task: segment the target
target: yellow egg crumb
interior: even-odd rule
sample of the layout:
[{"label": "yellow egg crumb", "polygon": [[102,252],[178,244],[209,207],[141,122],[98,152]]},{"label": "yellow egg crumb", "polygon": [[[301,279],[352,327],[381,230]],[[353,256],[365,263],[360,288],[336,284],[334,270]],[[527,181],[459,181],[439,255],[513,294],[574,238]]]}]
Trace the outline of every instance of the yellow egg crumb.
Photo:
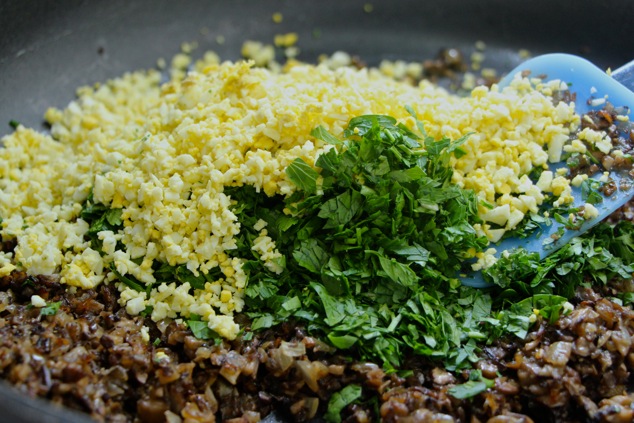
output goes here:
[{"label": "yellow egg crumb", "polygon": [[562,149],[566,152],[572,153],[575,152],[580,153],[584,153],[588,150],[587,149],[585,145],[582,141],[578,139],[573,139],[570,145],[565,145]]},{"label": "yellow egg crumb", "polygon": [[274,23],[278,24],[282,22],[283,21],[283,17],[282,13],[278,12],[276,12],[272,15],[272,19]]},{"label": "yellow egg crumb", "polygon": [[220,301],[224,303],[225,303],[229,302],[232,296],[231,292],[227,290],[223,290],[222,292],[221,290]]},{"label": "yellow egg crumb", "polygon": [[0,277],[9,275],[16,267],[12,262],[12,253],[4,252],[0,252]]},{"label": "yellow egg crumb", "polygon": [[298,40],[298,34],[293,32],[292,33],[278,34],[274,36],[274,45],[280,47],[288,47],[292,46],[296,44]]}]

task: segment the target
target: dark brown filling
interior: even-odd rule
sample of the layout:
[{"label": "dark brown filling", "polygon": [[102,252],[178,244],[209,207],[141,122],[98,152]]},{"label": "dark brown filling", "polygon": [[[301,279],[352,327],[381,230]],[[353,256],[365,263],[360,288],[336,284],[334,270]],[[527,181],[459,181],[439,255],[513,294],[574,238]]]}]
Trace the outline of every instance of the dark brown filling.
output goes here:
[{"label": "dark brown filling", "polygon": [[[494,387],[468,400],[458,400],[447,394],[449,388],[468,379],[468,373],[451,374],[430,361],[411,356],[406,365],[413,372],[406,378],[386,374],[377,364],[352,362],[290,323],[255,336],[249,341],[224,342],[219,345],[195,338],[188,329],[173,322],[164,326],[138,316],[130,316],[116,304],[116,289],[110,285],[69,295],[61,284],[48,277],[27,277],[24,273],[16,272],[0,281],[0,375],[29,396],[39,396],[84,412],[101,421],[164,421],[168,410],[188,421],[254,421],[278,409],[290,420],[303,421],[323,414],[330,396],[349,384],[363,385],[365,405],[352,405],[343,411],[349,421],[397,421],[577,421],[629,421],[634,416],[628,389],[633,358],[634,313],[588,289],[578,292],[573,313],[550,325],[540,321],[525,340],[500,340],[483,350],[482,359],[477,365],[484,377],[495,380]],[[42,316],[40,310],[29,305],[34,293],[50,302],[62,301],[56,315]],[[140,328],[149,326],[149,342],[145,341]],[[632,287],[612,287],[621,290]]]}]

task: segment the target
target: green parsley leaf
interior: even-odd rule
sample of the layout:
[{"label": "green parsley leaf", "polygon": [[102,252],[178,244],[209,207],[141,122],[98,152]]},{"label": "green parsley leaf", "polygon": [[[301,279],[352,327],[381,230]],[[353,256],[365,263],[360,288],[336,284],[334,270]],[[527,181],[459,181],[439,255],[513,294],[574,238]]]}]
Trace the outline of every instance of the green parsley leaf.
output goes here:
[{"label": "green parsley leaf", "polygon": [[470,398],[494,386],[495,382],[482,376],[482,372],[479,370],[472,370],[469,375],[469,379],[467,382],[451,387],[448,391],[449,394],[458,399],[463,399]]},{"label": "green parsley leaf", "polygon": [[110,269],[115,275],[119,280],[129,287],[137,291],[142,292],[146,290],[146,287],[139,281],[131,275],[123,275],[118,272],[115,266],[114,262],[110,264]]},{"label": "green parsley leaf", "polygon": [[310,135],[329,144],[338,145],[343,142],[337,138],[326,130],[323,126],[320,125],[312,130],[310,133]]},{"label": "green parsley leaf", "polygon": [[151,315],[153,311],[153,306],[146,306],[146,308],[141,312],[139,314],[144,317],[147,317]]},{"label": "green parsley leaf", "polygon": [[43,316],[53,315],[57,314],[58,311],[61,305],[61,301],[56,301],[58,302],[53,302],[49,303],[44,307],[40,308],[40,315]]},{"label": "green parsley leaf", "polygon": [[393,252],[399,255],[405,256],[408,261],[415,263],[424,268],[425,267],[430,256],[430,252],[426,249],[420,245],[414,242],[412,246],[408,246],[400,247]]},{"label": "green parsley leaf", "polygon": [[352,347],[359,339],[352,335],[344,335],[338,336],[333,333],[329,333],[327,336],[328,340],[337,348],[342,349],[348,349]]},{"label": "green parsley leaf", "polygon": [[347,223],[356,216],[363,206],[363,196],[357,191],[348,190],[343,193],[325,202],[321,207],[318,214],[319,217],[327,219],[324,229],[336,228]]},{"label": "green parsley leaf", "polygon": [[585,179],[581,184],[581,189],[582,199],[586,202],[592,204],[598,204],[603,202],[603,196],[600,191],[602,184],[600,181],[592,179]]},{"label": "green parsley leaf", "polygon": [[322,285],[315,283],[311,283],[310,285],[317,293],[324,309],[326,318],[324,320],[325,323],[330,326],[334,326],[346,317],[345,305],[334,297],[330,295]]},{"label": "green parsley leaf", "polygon": [[112,231],[116,233],[123,228],[122,209],[117,208],[111,209],[105,205],[94,201],[92,191],[91,191],[80,213],[80,217],[90,225],[86,236],[90,239],[92,248],[100,252],[102,251],[102,242],[98,237],[98,233],[102,231]]},{"label": "green parsley leaf", "polygon": [[452,387],[447,391],[450,395],[457,399],[463,399],[470,398],[479,394],[483,392],[488,388],[487,384],[483,381],[475,381],[471,380],[462,384]]},{"label": "green parsley leaf", "polygon": [[316,171],[300,158],[296,158],[286,169],[286,173],[291,181],[297,185],[302,190],[310,194],[316,192],[317,186],[317,179],[319,175]]},{"label": "green parsley leaf", "polygon": [[361,398],[362,394],[362,388],[358,385],[348,385],[340,391],[333,394],[329,401],[327,411],[323,418],[330,423],[337,423],[341,422],[341,413],[344,408]]},{"label": "green parsley leaf", "polygon": [[355,134],[355,128],[358,128],[358,135],[363,137],[371,131],[376,130],[382,127],[389,128],[394,128],[394,124],[396,123],[396,119],[390,116],[380,115],[363,115],[351,119],[348,126],[346,134],[348,136]]},{"label": "green parsley leaf", "polygon": [[260,317],[255,318],[251,326],[251,330],[255,331],[272,327],[276,322],[271,314],[260,315]]},{"label": "green parsley leaf", "polygon": [[181,265],[176,267],[174,274],[174,276],[179,282],[183,283],[188,282],[192,288],[197,289],[204,289],[207,280],[202,272],[199,272],[199,275],[197,276],[184,265]]},{"label": "green parsley leaf", "polygon": [[382,271],[393,281],[404,286],[411,286],[419,280],[415,272],[406,265],[397,261],[394,259],[390,259],[382,255],[377,254]]},{"label": "green parsley leaf", "polygon": [[201,321],[199,316],[192,314],[186,322],[192,333],[196,338],[204,340],[214,340],[217,342],[221,342],[221,338],[216,332],[209,328],[207,322]]},{"label": "green parsley leaf", "polygon": [[319,273],[328,260],[328,256],[326,251],[319,243],[317,239],[312,238],[300,243],[299,248],[293,252],[293,257],[299,265],[314,273]]},{"label": "green parsley leaf", "polygon": [[36,285],[36,281],[34,277],[32,276],[27,276],[27,277],[22,284],[22,287],[30,286],[31,287],[35,287]]},{"label": "green parsley leaf", "polygon": [[113,226],[114,227],[119,227],[123,225],[122,214],[122,209],[108,209],[104,214],[105,219],[109,225]]}]

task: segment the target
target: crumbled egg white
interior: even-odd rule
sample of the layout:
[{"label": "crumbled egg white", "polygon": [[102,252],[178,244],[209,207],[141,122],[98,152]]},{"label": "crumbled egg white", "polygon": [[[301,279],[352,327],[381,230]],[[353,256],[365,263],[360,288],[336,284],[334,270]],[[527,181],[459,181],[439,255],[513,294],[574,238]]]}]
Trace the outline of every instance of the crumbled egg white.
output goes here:
[{"label": "crumbled egg white", "polygon": [[495,253],[497,252],[495,248],[490,248],[482,252],[476,254],[477,261],[472,265],[472,269],[475,271],[481,270],[489,267],[495,264],[496,260]]},{"label": "crumbled egg white", "polygon": [[599,182],[607,183],[610,179],[610,175],[608,171],[604,172],[603,173],[598,179]]},{"label": "crumbled egg white", "polygon": [[[231,340],[240,331],[232,316],[243,309],[247,278],[242,268],[243,259],[231,256],[240,228],[223,187],[251,185],[268,195],[292,193],[295,189],[284,170],[296,157],[311,163],[329,147],[308,135],[318,124],[339,136],[352,117],[364,114],[388,114],[414,129],[416,123],[403,107],[410,104],[424,124],[428,134],[434,138],[468,136],[462,157],[453,159],[454,183],[476,192],[480,199],[494,207],[479,209],[484,222],[475,229],[495,242],[552,194],[562,203],[570,201],[570,181],[545,170],[536,185],[525,174],[561,157],[564,145],[580,124],[572,103],[553,104],[548,94],[560,87],[560,83],[544,84],[517,77],[507,89],[476,87],[468,98],[456,97],[424,80],[417,87],[398,82],[376,69],[357,69],[347,65],[351,58],[341,54],[317,66],[290,62],[279,72],[254,67],[252,62],[220,63],[216,54],[209,54],[185,76],[177,72],[167,84],[160,85],[160,73],[153,71],[130,73],[106,83],[78,89],[78,99],[63,110],[51,109],[45,114],[52,127],[50,136],[22,127],[2,139],[5,148],[0,149],[0,215],[3,219],[0,236],[18,241],[14,254],[0,253],[0,277],[17,268],[32,274],[59,274],[63,283],[87,289],[116,279],[108,269],[112,264],[121,275],[131,275],[147,285],[155,283],[152,264],[158,262],[185,266],[196,275],[219,269],[223,276],[197,290],[187,284],[161,283],[146,295],[119,283],[120,303],[132,315],[151,309],[152,320],[199,315],[214,331]],[[91,190],[95,201],[122,210],[123,229],[116,233],[104,230],[97,235],[103,243],[103,255],[91,248],[85,237],[89,227],[79,214]],[[282,272],[281,255],[261,222],[253,248],[270,270]],[[242,53],[262,64],[270,62],[271,51],[249,43]],[[578,137],[602,148],[603,139],[583,130]],[[488,267],[494,258],[490,250],[478,256],[478,266]],[[417,75],[420,69],[397,63],[398,74]],[[190,65],[189,59],[180,55],[173,62],[181,70]]]},{"label": "crumbled egg white", "polygon": [[16,269],[16,267],[12,262],[12,253],[2,252],[0,252],[0,277],[9,275],[12,271]]},{"label": "crumbled egg white", "polygon": [[38,308],[42,308],[46,306],[47,304],[46,302],[41,296],[37,295],[32,295],[31,298],[31,305],[34,307]]},{"label": "crumbled egg white", "polygon": [[584,140],[593,145],[600,151],[605,154],[607,154],[611,151],[612,147],[612,143],[610,138],[608,134],[604,132],[594,130],[590,128],[585,128],[577,134],[579,140]]},{"label": "crumbled egg white", "polygon": [[140,331],[141,333],[142,340],[146,343],[149,343],[150,339],[149,333],[149,329],[147,326],[143,326]]},{"label": "crumbled egg white", "polygon": [[350,66],[352,63],[352,59],[350,55],[346,52],[341,51],[337,51],[330,56],[321,56],[319,59],[320,63],[324,64],[331,69],[336,69],[342,67]]},{"label": "crumbled egg white", "polygon": [[580,187],[583,182],[588,179],[588,175],[586,174],[578,174],[570,181],[571,185],[576,187]]},{"label": "crumbled egg white", "polygon": [[583,215],[584,219],[588,220],[596,218],[600,215],[598,210],[593,204],[589,203],[585,203],[584,208],[584,213]]},{"label": "crumbled egg white", "polygon": [[256,41],[248,41],[243,44],[241,52],[243,57],[254,61],[255,65],[260,66],[264,66],[268,64],[274,60],[275,56],[275,51],[273,45],[265,45],[260,42]]},{"label": "crumbled egg white", "polygon": [[[561,205],[572,201],[570,189],[556,184],[557,192],[553,191],[551,182],[532,183],[525,175],[535,167],[546,166],[548,162],[559,161],[565,144],[579,125],[579,118],[574,111],[574,104],[561,102],[556,105],[544,93],[562,88],[559,80],[544,84],[537,80],[537,87],[533,87],[530,80],[517,78],[512,87],[501,90],[495,85],[490,90],[483,86],[474,88],[470,98],[464,101],[471,109],[464,116],[457,110],[452,110],[459,121],[464,124],[463,132],[452,132],[453,128],[445,126],[448,136],[456,136],[470,130],[474,132],[465,145],[466,156],[454,160],[454,182],[463,187],[474,189],[485,203],[509,206],[498,210],[488,210],[481,205],[480,215],[488,222],[503,225],[510,220],[511,224],[507,224],[506,229],[511,229],[519,223],[527,212],[536,212],[545,199],[544,191],[553,192]],[[498,230],[492,230],[486,222],[481,229],[490,241],[496,241],[504,234]],[[542,172],[542,178],[553,174]],[[466,104],[459,104],[460,108],[464,108]],[[449,107],[446,113],[453,113]]]}]

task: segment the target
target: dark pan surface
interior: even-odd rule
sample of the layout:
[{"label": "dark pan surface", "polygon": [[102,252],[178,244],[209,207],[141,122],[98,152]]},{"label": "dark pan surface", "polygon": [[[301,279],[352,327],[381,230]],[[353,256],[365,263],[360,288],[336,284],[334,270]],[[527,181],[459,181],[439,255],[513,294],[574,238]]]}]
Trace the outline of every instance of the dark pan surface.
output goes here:
[{"label": "dark pan surface", "polygon": [[[561,51],[584,55],[602,67],[617,67],[634,56],[634,38],[630,29],[634,23],[634,3],[629,1],[553,0],[514,1],[502,0],[414,0],[392,1],[379,0],[273,1],[260,0],[214,1],[193,0],[179,1],[102,1],[60,0],[53,2],[30,0],[4,0],[0,5],[0,135],[11,130],[6,124],[11,118],[28,125],[38,125],[45,108],[51,105],[63,106],[72,99],[76,87],[119,75],[125,71],[154,66],[158,57],[169,58],[178,51],[182,41],[198,41],[201,51],[214,48],[223,58],[237,59],[243,41],[249,38],[271,43],[274,34],[291,31],[298,32],[302,60],[314,60],[319,53],[331,53],[338,49],[359,55],[370,64],[382,58],[414,60],[433,57],[441,47],[458,47],[468,51],[478,39],[486,42],[488,64],[506,71],[518,62],[517,49],[526,48],[534,54]],[[274,24],[271,17],[275,11],[285,16],[281,24]],[[220,46],[215,40],[219,34],[227,41]],[[372,4],[373,12],[364,12],[364,4]],[[312,34],[317,31],[322,35],[317,38]]]},{"label": "dark pan surface", "polygon": [[[376,64],[382,59],[421,60],[434,57],[440,48],[457,47],[469,54],[479,39],[487,44],[485,65],[506,72],[519,62],[518,50],[525,47],[534,55],[549,52],[565,52],[582,55],[604,68],[616,68],[634,57],[634,2],[627,0],[534,0],[530,1],[510,0],[326,0],[316,1],[284,0],[171,0],[145,1],[125,0],[59,0],[55,1],[3,0],[0,4],[0,135],[10,132],[9,121],[16,120],[28,126],[41,127],[43,114],[48,106],[64,107],[74,96],[75,88],[117,76],[126,71],[154,66],[159,56],[168,59],[179,51],[181,43],[197,41],[199,54],[212,48],[224,59],[238,59],[242,42],[248,39],[271,43],[275,34],[293,31],[299,34],[300,60],[312,61],[320,54],[342,50],[358,55],[369,64]],[[76,415],[28,398],[0,383],[0,422],[36,422],[88,421],[85,417]],[[283,15],[283,23],[275,24],[271,18],[276,11]],[[363,9],[368,3],[374,8],[369,13]],[[225,42],[218,45],[217,36],[224,37]]]}]

